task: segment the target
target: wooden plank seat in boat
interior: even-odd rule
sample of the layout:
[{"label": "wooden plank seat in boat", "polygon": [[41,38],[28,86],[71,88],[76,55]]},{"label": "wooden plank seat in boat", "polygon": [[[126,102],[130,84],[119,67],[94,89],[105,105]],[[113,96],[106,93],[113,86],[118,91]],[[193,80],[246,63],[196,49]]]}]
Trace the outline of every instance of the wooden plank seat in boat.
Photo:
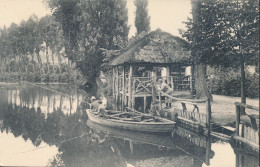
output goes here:
[{"label": "wooden plank seat in boat", "polygon": [[117,114],[111,115],[108,116],[110,117],[117,117],[121,115],[126,114],[126,112],[122,112]]},{"label": "wooden plank seat in boat", "polygon": [[147,122],[156,121],[154,120],[156,119],[153,118],[149,119],[143,120],[143,122]]},{"label": "wooden plank seat in boat", "polygon": [[[116,118],[122,120],[128,120],[137,121],[141,121],[141,120],[143,116],[141,115],[134,116],[136,114],[126,112],[122,112],[124,113],[121,113],[109,116],[111,118]],[[118,117],[123,115],[129,115],[134,117],[126,118],[128,117]]]}]

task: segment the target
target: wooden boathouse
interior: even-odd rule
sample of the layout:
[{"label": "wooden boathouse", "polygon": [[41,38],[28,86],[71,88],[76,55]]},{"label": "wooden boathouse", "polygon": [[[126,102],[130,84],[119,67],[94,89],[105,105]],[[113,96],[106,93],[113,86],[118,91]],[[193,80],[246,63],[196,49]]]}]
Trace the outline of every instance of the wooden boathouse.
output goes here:
[{"label": "wooden boathouse", "polygon": [[[129,42],[128,46],[121,50],[120,52],[109,64],[113,69],[113,73],[112,77],[113,83],[113,96],[116,106],[116,110],[123,110],[130,109],[145,113],[154,113],[160,116],[167,117],[170,119],[175,120],[177,114],[178,116],[178,122],[186,127],[200,132],[202,128],[205,135],[210,134],[210,117],[211,119],[210,101],[205,99],[193,99],[193,95],[192,95],[195,84],[194,79],[193,62],[191,59],[191,52],[188,43],[182,39],[160,30],[156,30],[148,33],[142,33]],[[206,113],[200,113],[197,103],[205,103],[206,107]],[[173,102],[181,103],[181,108],[172,107]],[[193,111],[187,111],[186,104],[194,106]],[[185,97],[182,96],[184,92]]]},{"label": "wooden boathouse", "polygon": [[[161,102],[161,99],[165,99],[165,96],[160,96],[160,94],[157,90],[161,83],[165,83],[169,94],[169,92],[185,90],[192,90],[194,86],[191,70],[190,51],[187,42],[182,39],[160,30],[158,30],[148,33],[143,33],[136,37],[134,40],[130,41],[128,46],[122,50],[120,54],[115,59],[110,62],[110,65],[113,66],[113,96],[117,104],[121,104],[122,108],[127,107],[140,110],[141,109],[144,113],[149,109],[152,103]],[[142,106],[140,106],[139,102],[142,102]]]}]

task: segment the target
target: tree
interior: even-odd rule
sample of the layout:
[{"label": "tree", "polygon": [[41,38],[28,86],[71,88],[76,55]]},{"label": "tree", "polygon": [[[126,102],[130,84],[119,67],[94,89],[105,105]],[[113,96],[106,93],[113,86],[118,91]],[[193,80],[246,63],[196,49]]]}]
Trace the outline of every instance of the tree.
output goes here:
[{"label": "tree", "polygon": [[137,30],[136,34],[138,35],[139,34],[144,31],[147,32],[151,31],[150,30],[150,17],[148,16],[148,12],[147,8],[148,4],[148,0],[136,0],[134,1],[136,8],[136,13],[135,22],[135,26]]},{"label": "tree", "polygon": [[[212,1],[202,0],[192,0],[193,8],[193,18],[186,22],[187,30],[183,35],[190,43],[192,52],[192,57],[198,68],[198,65],[208,65],[218,67],[235,67],[240,65],[241,73],[241,102],[245,103],[245,95],[244,86],[245,81],[244,62],[251,63],[258,59],[257,55],[259,52],[259,26],[259,17],[258,13],[259,9],[258,0],[242,1],[224,1],[216,0]],[[197,70],[198,75],[205,75],[205,69],[200,72],[199,74]],[[196,77],[194,82],[201,80]],[[206,86],[201,87],[201,89],[205,88]]]},{"label": "tree", "polygon": [[253,65],[257,65],[259,61],[258,54],[259,56],[259,0],[250,0],[246,1],[239,1],[233,2],[232,6],[233,6],[234,10],[233,10],[235,14],[232,13],[230,21],[232,25],[233,33],[234,34],[231,39],[233,41],[231,47],[232,45],[232,53],[236,56],[236,60],[238,60],[240,66],[241,76],[241,103],[246,103],[246,89],[245,87],[246,83],[245,68],[245,64]]},{"label": "tree", "polygon": [[0,51],[1,49],[0,55],[1,65],[2,75],[3,73],[6,69],[8,59],[11,54],[12,50],[11,51],[11,46],[8,34],[8,30],[5,26],[3,29],[0,29]]},{"label": "tree", "polygon": [[65,46],[67,57],[72,61],[85,77],[87,79],[89,88],[96,88],[96,80],[99,76],[101,66],[104,58],[102,53],[102,49],[110,50],[111,49],[116,49],[120,47],[121,43],[124,43],[127,39],[129,28],[127,25],[127,17],[126,0],[89,0],[85,1],[81,0],[66,1],[56,0],[49,0],[48,3],[53,12],[55,19],[61,24],[66,41]]},{"label": "tree", "polygon": [[[54,70],[54,52],[55,54],[55,51],[57,55],[61,48],[60,49],[61,42],[63,46],[63,41],[62,36],[58,33],[61,33],[61,28],[59,23],[55,21],[53,16],[48,15],[43,17],[42,17],[39,22],[39,27],[42,38],[44,43],[46,47],[45,48],[46,57],[48,73],[50,70],[50,65],[49,50],[51,50],[52,59],[52,63],[53,69]],[[57,51],[55,50],[58,49]]]},{"label": "tree", "polygon": [[34,53],[36,53],[36,57],[39,65],[40,67],[41,72],[43,73],[45,72],[44,69],[42,62],[42,60],[39,53],[40,53],[41,49],[41,44],[42,46],[43,40],[40,31],[39,24],[39,20],[37,16],[36,15],[32,15],[26,23],[26,26],[28,30],[27,38],[28,46],[28,51],[29,53],[32,57],[32,62],[34,59]]}]

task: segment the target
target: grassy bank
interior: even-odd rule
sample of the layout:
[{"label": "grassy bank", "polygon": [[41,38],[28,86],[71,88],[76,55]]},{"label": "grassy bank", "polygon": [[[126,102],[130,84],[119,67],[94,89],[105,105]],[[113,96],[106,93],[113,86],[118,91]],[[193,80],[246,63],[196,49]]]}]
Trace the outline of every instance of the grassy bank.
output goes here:
[{"label": "grassy bank", "polygon": [[12,72],[8,73],[4,73],[0,75],[0,82],[9,82],[25,81],[41,83],[74,83],[76,82],[80,79],[81,75],[75,72],[71,72],[53,73],[47,73],[43,74],[38,72],[26,72],[28,73],[20,72]]}]

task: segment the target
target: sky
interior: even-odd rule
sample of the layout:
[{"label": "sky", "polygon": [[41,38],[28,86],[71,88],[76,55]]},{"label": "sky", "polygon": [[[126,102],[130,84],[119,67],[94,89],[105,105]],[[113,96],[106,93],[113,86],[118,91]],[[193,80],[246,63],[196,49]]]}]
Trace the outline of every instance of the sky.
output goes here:
[{"label": "sky", "polygon": [[[185,29],[185,25],[182,22],[187,20],[187,17],[191,17],[191,5],[190,0],[148,0],[148,13],[150,17],[150,21],[151,31],[155,30],[159,28],[164,31],[171,33],[173,35],[180,36],[178,29]],[[42,0],[0,0],[0,29],[4,26],[9,27],[12,22],[19,24],[23,20],[27,20],[30,16],[34,14],[38,16],[39,18],[44,16],[47,14],[51,14],[50,10],[42,3]],[[135,9],[134,0],[127,0],[128,16],[128,23],[130,27],[129,37],[134,36],[136,31],[134,23],[135,15]]]}]

